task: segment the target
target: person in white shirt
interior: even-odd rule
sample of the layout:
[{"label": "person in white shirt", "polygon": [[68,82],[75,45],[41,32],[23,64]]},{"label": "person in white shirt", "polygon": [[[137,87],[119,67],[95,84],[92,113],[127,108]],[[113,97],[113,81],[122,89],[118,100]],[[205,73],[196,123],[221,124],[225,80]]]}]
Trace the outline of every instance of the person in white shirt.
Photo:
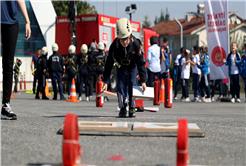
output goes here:
[{"label": "person in white shirt", "polygon": [[155,76],[158,76],[156,77],[160,78],[160,70],[161,72],[160,63],[160,47],[157,45],[158,41],[157,37],[153,36],[150,39],[151,48],[150,46],[148,49],[146,61],[148,62],[147,72],[148,70],[148,79],[149,87],[153,87],[153,84]]},{"label": "person in white shirt", "polygon": [[199,53],[200,51],[198,46],[195,46],[192,48],[193,60],[190,62],[192,66],[193,76],[193,82],[192,86],[194,93],[194,100],[193,98],[192,102],[200,102],[199,98],[198,96],[200,95],[199,90],[199,83],[201,72],[201,71],[197,66],[197,64],[200,65],[200,58]]},{"label": "person in white shirt", "polygon": [[189,87],[188,89],[190,74],[190,61],[189,63],[190,57],[190,51],[185,48],[183,48],[182,55],[183,57],[181,61],[182,70],[181,72],[182,88],[182,93],[183,97],[182,101],[184,102],[188,102],[190,101],[189,96]]},{"label": "person in white shirt", "polygon": [[[241,61],[240,55],[237,51],[237,45],[236,43],[232,43],[231,46],[231,51],[227,57],[227,59],[223,59],[223,61],[227,66],[228,64],[228,69],[230,80],[230,88],[232,97],[231,102],[234,103],[235,101],[240,103],[241,102],[240,97],[240,82],[239,77],[241,70],[241,66],[240,68],[241,63],[240,59]],[[235,99],[235,94],[237,97],[236,101]]]}]

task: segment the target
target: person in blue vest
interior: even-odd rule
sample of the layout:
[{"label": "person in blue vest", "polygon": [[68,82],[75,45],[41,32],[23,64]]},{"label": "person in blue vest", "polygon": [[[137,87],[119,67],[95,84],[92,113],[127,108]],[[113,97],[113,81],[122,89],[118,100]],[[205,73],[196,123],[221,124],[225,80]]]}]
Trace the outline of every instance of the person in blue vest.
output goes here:
[{"label": "person in blue vest", "polygon": [[53,100],[57,100],[57,82],[58,84],[60,95],[60,100],[66,100],[66,99],[63,94],[62,77],[64,76],[65,68],[63,58],[58,52],[59,47],[58,46],[55,42],[52,46],[52,48],[53,54],[49,57],[48,66],[49,71],[52,82],[52,84],[54,92]]},{"label": "person in blue vest", "polygon": [[116,27],[117,37],[110,46],[109,53],[105,66],[105,70],[103,74],[103,83],[104,81],[103,90],[107,90],[108,85],[111,71],[114,64],[116,64],[117,68],[117,92],[119,108],[120,108],[119,117],[126,117],[127,112],[126,110],[127,104],[125,102],[127,95],[127,89],[129,96],[129,117],[136,117],[135,108],[135,100],[133,96],[133,86],[137,85],[136,82],[136,76],[137,68],[139,73],[140,79],[140,83],[142,87],[142,91],[146,91],[146,73],[145,62],[144,58],[141,53],[141,49],[140,44],[132,34],[132,28],[130,22],[127,18],[122,18],[117,21]]},{"label": "person in blue vest", "polygon": [[77,62],[78,66],[79,76],[80,80],[79,93],[78,100],[82,101],[82,94],[83,86],[85,83],[85,93],[86,101],[90,101],[89,95],[89,91],[90,75],[88,63],[88,58],[87,51],[88,53],[88,48],[86,44],[83,44],[81,47],[81,52],[78,56]]},{"label": "person in blue vest", "polygon": [[[74,45],[70,45],[68,49],[69,52],[68,59],[67,58],[65,65],[66,63],[66,70],[68,77],[67,90],[68,88],[68,99],[70,98],[70,94],[71,90],[72,79],[75,78],[77,71],[77,56],[76,58],[75,53],[76,47]],[[76,83],[76,80],[75,81]]]},{"label": "person in blue vest", "polygon": [[[224,61],[225,65],[228,65],[228,69],[230,80],[230,89],[232,97],[231,100],[232,103],[239,102],[239,103],[241,102],[240,97],[240,83],[239,76],[241,73],[241,60],[240,55],[237,51],[237,43],[233,42],[231,45],[231,51],[227,57],[227,59],[223,59],[223,63]],[[235,96],[237,96],[237,98],[235,101]]]},{"label": "person in blue vest", "polygon": [[30,22],[26,8],[25,1],[23,0],[19,0],[17,1],[1,1],[1,33],[2,55],[2,70],[3,68],[2,75],[3,73],[2,80],[3,87],[2,98],[2,102],[1,119],[10,120],[15,120],[17,119],[17,115],[13,112],[11,107],[10,104],[10,98],[12,89],[13,77],[13,67],[16,44],[19,30],[19,24],[18,5],[20,10],[25,21],[25,40],[27,40],[31,37],[31,33]]},{"label": "person in blue vest", "polygon": [[[36,53],[36,54],[32,56],[31,70],[33,71],[32,74],[34,76],[33,83],[33,94],[35,94],[36,86],[37,78],[38,78],[36,70],[37,70],[37,63],[38,59],[40,56],[41,52],[41,48],[37,48]],[[33,67],[34,65],[34,69]]]},{"label": "person in blue vest", "polygon": [[245,51],[242,56],[241,59],[242,74],[243,80],[244,80],[244,84],[245,98],[245,103],[246,101],[246,42],[244,45],[244,49]]},{"label": "person in blue vest", "polygon": [[49,74],[47,68],[47,61],[48,49],[47,47],[43,47],[41,51],[41,55],[38,59],[37,69],[38,81],[38,85],[35,99],[40,99],[39,94],[40,91],[42,94],[42,99],[45,100],[49,100],[48,96],[47,98],[45,92],[46,81],[46,77],[49,77]]}]

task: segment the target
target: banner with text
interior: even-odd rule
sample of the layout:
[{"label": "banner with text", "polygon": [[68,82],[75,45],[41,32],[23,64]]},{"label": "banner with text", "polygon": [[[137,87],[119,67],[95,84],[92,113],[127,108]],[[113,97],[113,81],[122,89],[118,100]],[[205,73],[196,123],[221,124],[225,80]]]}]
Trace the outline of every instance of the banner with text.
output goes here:
[{"label": "banner with text", "polygon": [[215,0],[217,1],[209,0],[204,0],[205,8],[205,14],[207,38],[208,53],[210,57],[210,78],[211,80],[228,78],[228,66],[224,65],[223,61],[227,56],[229,52],[229,36],[228,15],[228,4],[227,0]]}]

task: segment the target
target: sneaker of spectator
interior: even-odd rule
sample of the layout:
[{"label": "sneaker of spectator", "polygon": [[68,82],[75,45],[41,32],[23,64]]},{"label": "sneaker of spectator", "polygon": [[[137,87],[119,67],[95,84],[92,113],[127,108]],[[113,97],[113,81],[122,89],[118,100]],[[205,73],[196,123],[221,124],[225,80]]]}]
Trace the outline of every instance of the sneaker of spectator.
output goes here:
[{"label": "sneaker of spectator", "polygon": [[190,101],[193,102],[199,102],[199,98],[197,97],[192,100]]},{"label": "sneaker of spectator", "polygon": [[183,102],[190,102],[190,98],[188,96],[187,98],[183,98],[182,101]]},{"label": "sneaker of spectator", "polygon": [[204,102],[210,103],[211,102],[211,98],[205,98],[205,101]]},{"label": "sneaker of spectator", "polygon": [[232,98],[231,101],[233,103],[235,103],[235,98]]},{"label": "sneaker of spectator", "polygon": [[174,98],[174,100],[177,100],[178,99],[176,95]]},{"label": "sneaker of spectator", "polygon": [[238,99],[237,97],[236,102],[241,103],[241,101],[239,97]]},{"label": "sneaker of spectator", "polygon": [[201,102],[205,102],[205,97],[202,97],[200,98]]}]

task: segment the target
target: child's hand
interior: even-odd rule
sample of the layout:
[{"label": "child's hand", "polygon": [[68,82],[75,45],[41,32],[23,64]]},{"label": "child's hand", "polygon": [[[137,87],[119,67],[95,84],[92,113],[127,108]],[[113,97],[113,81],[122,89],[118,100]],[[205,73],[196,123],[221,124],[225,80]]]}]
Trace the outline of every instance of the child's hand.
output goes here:
[{"label": "child's hand", "polygon": [[146,87],[147,89],[146,84],[147,83],[142,83],[142,92],[145,91],[146,91]]},{"label": "child's hand", "polygon": [[224,57],[222,61],[224,64],[226,61],[226,59]]},{"label": "child's hand", "polygon": [[102,88],[103,91],[107,91],[108,84],[104,83],[103,87]]}]

